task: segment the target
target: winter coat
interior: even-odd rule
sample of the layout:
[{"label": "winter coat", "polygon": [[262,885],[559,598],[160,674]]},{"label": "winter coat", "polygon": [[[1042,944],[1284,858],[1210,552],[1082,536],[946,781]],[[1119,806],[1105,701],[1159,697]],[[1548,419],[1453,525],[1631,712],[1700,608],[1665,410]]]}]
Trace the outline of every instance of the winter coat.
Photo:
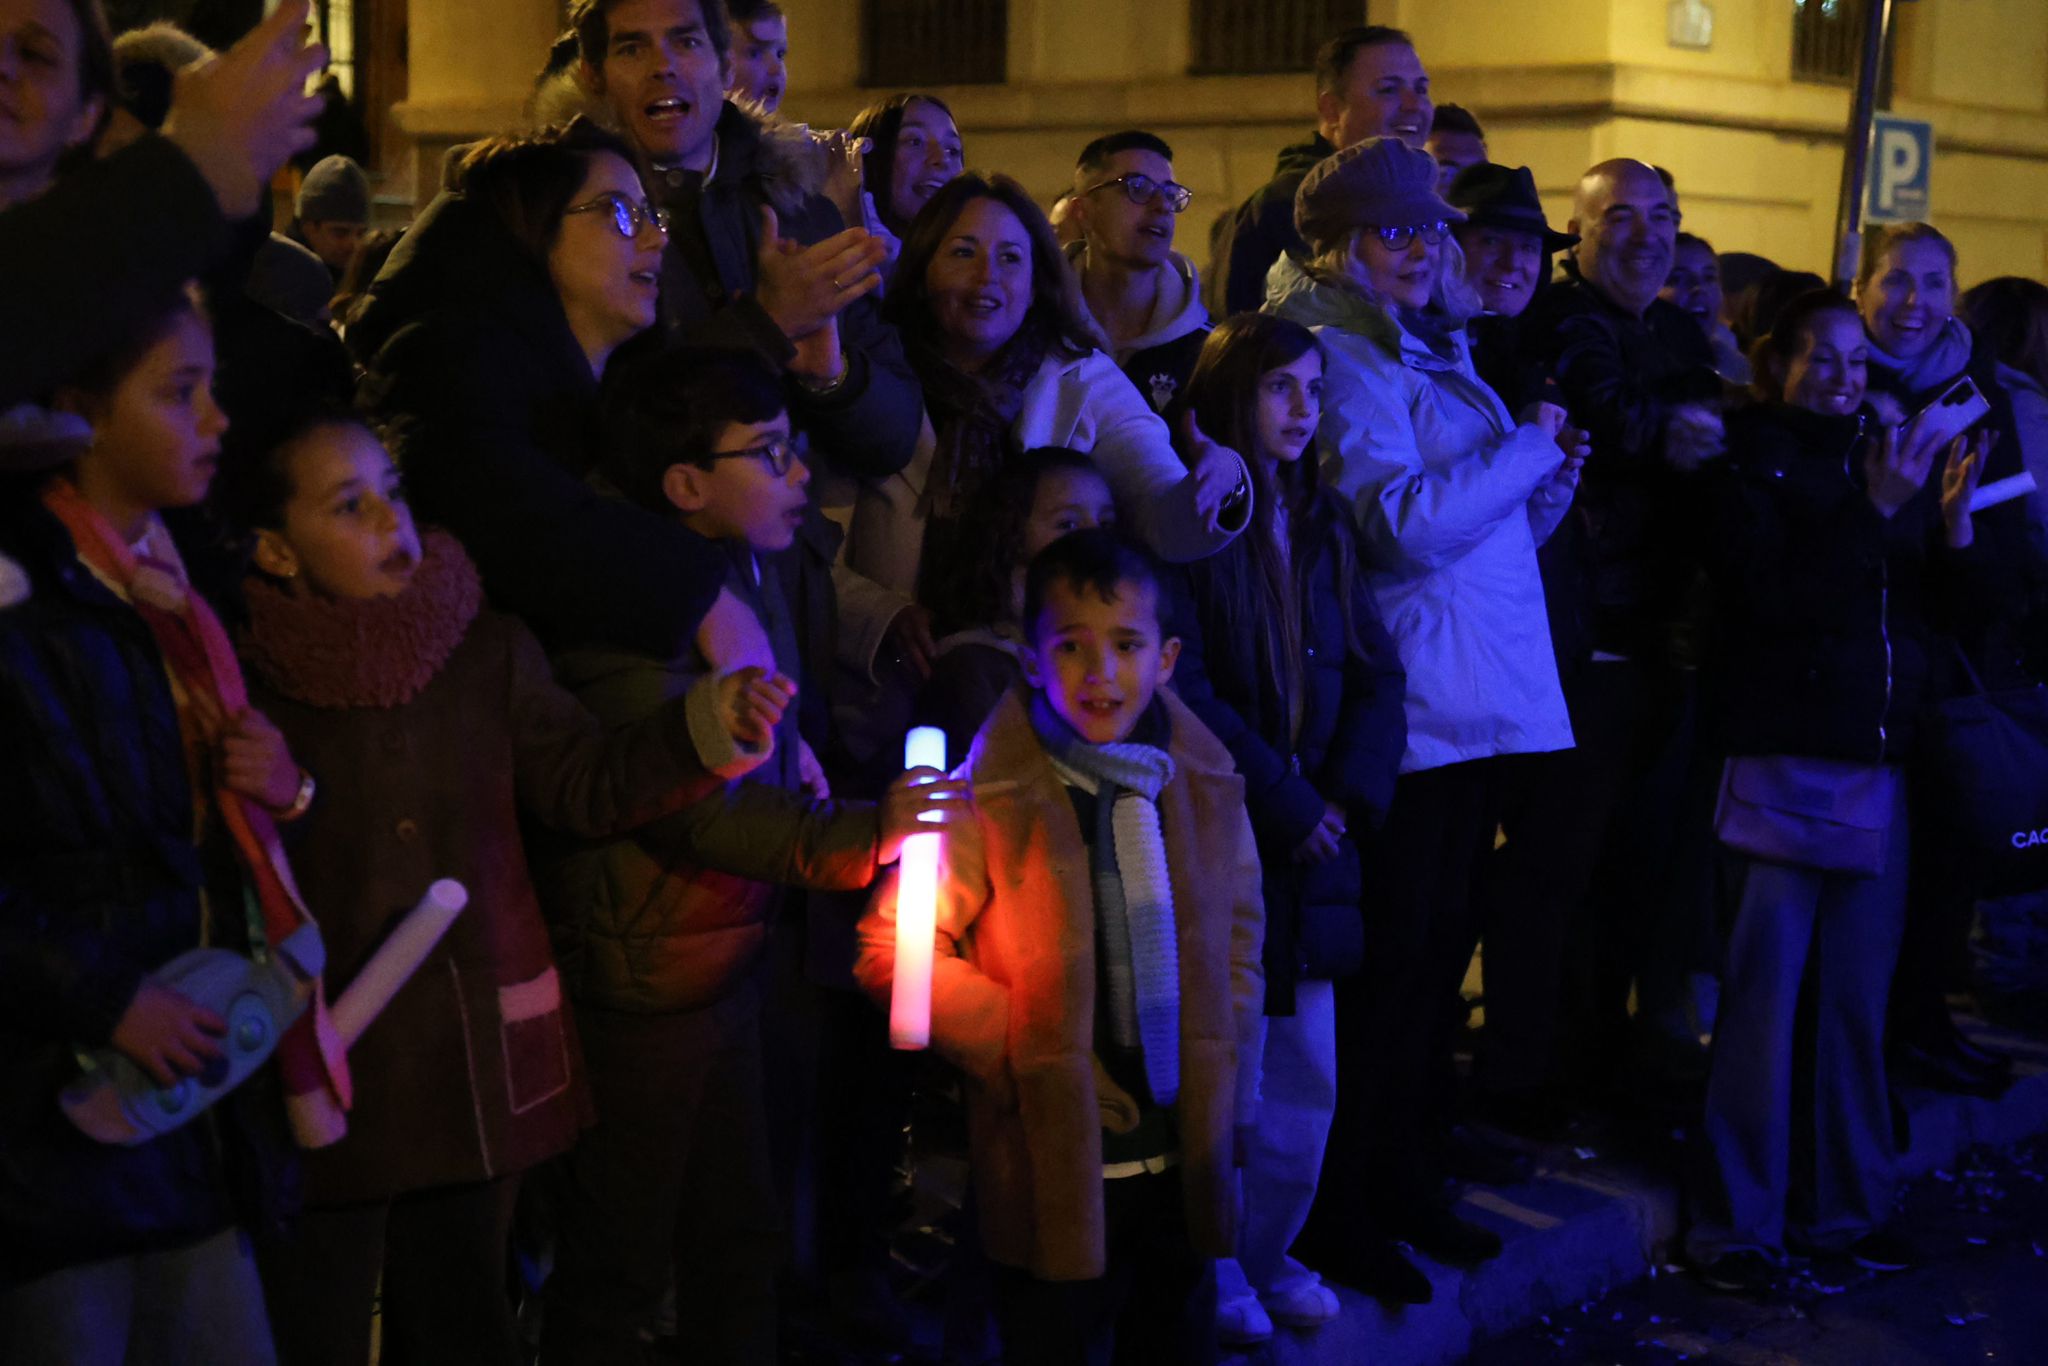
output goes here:
[{"label": "winter coat", "polygon": [[[1185,562],[1214,552],[1237,534],[1243,524],[1212,530],[1194,509],[1194,480],[1172,445],[1170,430],[1107,355],[1097,350],[1078,357],[1056,349],[1025,388],[1021,409],[1011,431],[1017,449],[1062,445],[1094,456],[1117,502],[1149,547],[1168,562]],[[851,568],[896,597],[895,606],[914,599],[924,539],[924,501],[935,441],[928,424],[911,463],[897,474],[837,495],[852,500],[846,561]],[[857,638],[879,641],[880,628],[865,633],[854,627]]]},{"label": "winter coat", "polygon": [[455,533],[479,568],[492,604],[521,616],[550,649],[601,641],[667,658],[684,646],[716,596],[724,559],[713,544],[668,519],[598,491],[585,482],[601,454],[599,386],[546,273],[523,253],[487,206],[447,192],[427,207],[370,287],[370,301],[349,331],[348,342],[368,368],[358,399],[389,424],[417,514]]},{"label": "winter coat", "polygon": [[1223,316],[1258,310],[1266,300],[1269,269],[1284,255],[1301,261],[1309,254],[1294,224],[1295,197],[1309,170],[1340,149],[1317,132],[1304,141],[1281,149],[1273,178],[1236,209],[1220,241],[1210,270],[1221,293]]},{"label": "winter coat", "polygon": [[[1094,1049],[1097,981],[1095,908],[1088,849],[1069,798],[1030,722],[1022,689],[1006,698],[979,733],[963,770],[978,789],[974,823],[942,842],[931,1016],[932,1045],[965,1073],[971,1171],[984,1246],[991,1259],[1048,1280],[1089,1280],[1106,1272],[1101,1136],[1106,1119],[1133,1119],[1136,1101],[1109,1079]],[[1181,1009],[1180,1089],[1176,1105],[1181,1180],[1190,1237],[1197,1256],[1231,1256],[1235,1217],[1234,1130],[1256,1120],[1262,916],[1255,846],[1229,753],[1178,700],[1164,692],[1175,773],[1158,802],[1176,915]],[[896,879],[884,880],[861,923],[860,984],[880,1003],[888,1003],[894,962]]]},{"label": "winter coat", "polygon": [[151,133],[102,160],[89,161],[67,173],[43,194],[0,211],[0,331],[0,410],[49,391],[128,338],[139,324],[170,301],[187,281],[202,276],[229,246],[229,229],[211,189],[194,164],[169,140]]},{"label": "winter coat", "polygon": [[1658,298],[1643,317],[1630,315],[1578,276],[1569,273],[1535,297],[1521,321],[1521,342],[1554,377],[1574,424],[1590,433],[1592,447],[1573,510],[1582,549],[1580,570],[1592,648],[1610,654],[1661,660],[1671,653],[1670,626],[1681,614],[1696,565],[1689,509],[1696,504],[1695,477],[1670,465],[1664,457],[1665,431],[1672,410],[1681,403],[1717,404],[1723,389],[1706,338],[1690,315]]},{"label": "winter coat", "polygon": [[236,1223],[266,1223],[280,1214],[291,1151],[275,1069],[264,1069],[197,1121],[138,1147],[103,1145],[85,1137],[60,1112],[57,1093],[80,1074],[77,1050],[105,1048],[146,975],[201,944],[247,951],[241,871],[214,812],[208,844],[196,844],[195,797],[165,662],[145,621],[82,565],[63,526],[18,482],[0,496],[0,551],[28,574],[28,596],[0,610],[0,862],[0,1287],[83,1263],[192,1244]]},{"label": "winter coat", "polygon": [[2048,533],[2048,388],[2031,374],[2001,363],[1996,368],[1996,378],[2005,392],[2012,411],[2013,425],[2023,470],[2033,475],[2037,488],[2026,499],[2028,518],[2034,529],[2034,539],[2037,546]]},{"label": "winter coat", "polygon": [[[786,710],[765,763],[680,811],[619,838],[541,843],[536,855],[537,878],[555,933],[557,956],[572,999],[582,1006],[647,1014],[703,1009],[726,996],[757,962],[781,886],[854,891],[873,881],[879,829],[871,804],[812,800],[800,791],[798,710]],[[614,727],[642,721],[670,699],[686,694],[710,668],[694,649],[670,662],[590,648],[562,653],[555,660],[558,675],[601,720]],[[769,561],[756,580],[750,566],[738,566],[727,584],[760,615],[780,671],[803,684],[794,628],[775,566]]]},{"label": "winter coat", "polygon": [[[1203,304],[1199,277],[1192,262],[1176,251],[1162,269],[1160,320],[1152,330],[1114,348],[1113,358],[1139,393],[1147,399],[1154,411],[1165,415],[1188,381],[1211,327],[1209,312]],[[1077,242],[1067,247],[1067,256],[1078,276],[1086,261],[1086,244]]]},{"label": "winter coat", "polygon": [[[1263,960],[1267,1015],[1292,1015],[1297,978],[1333,975],[1329,963],[1357,963],[1363,949],[1362,885],[1357,844],[1347,835],[1336,858],[1320,864],[1298,864],[1294,853],[1323,818],[1325,801],[1337,803],[1361,831],[1384,820],[1405,748],[1404,680],[1398,650],[1384,630],[1363,561],[1354,557],[1349,633],[1339,592],[1336,536],[1356,537],[1344,501],[1325,490],[1326,515],[1343,520],[1320,539],[1292,546],[1291,554],[1304,558],[1300,724],[1290,726],[1290,705],[1244,630],[1219,613],[1232,588],[1259,572],[1249,547],[1241,541],[1178,572],[1171,631],[1182,641],[1173,690],[1231,752],[1245,787],[1260,857],[1266,920]],[[1355,632],[1364,654],[1350,647]]]},{"label": "winter coat", "polygon": [[1709,472],[1709,559],[1720,637],[1710,659],[1724,751],[1735,754],[1803,754],[1868,763],[1903,761],[1929,690],[1935,621],[1950,590],[1976,571],[1977,551],[1951,552],[1944,545],[1937,476],[1888,521],[1870,503],[1863,476],[1863,422],[1875,415],[1830,416],[1787,405],[1758,405],[1730,417],[1728,460]]},{"label": "winter coat", "polygon": [[[455,878],[470,891],[469,908],[350,1052],[355,1095],[347,1137],[306,1157],[307,1198],[318,1205],[346,1204],[522,1171],[570,1146],[590,1115],[582,1069],[519,826],[522,812],[550,827],[597,838],[679,809],[720,785],[699,759],[691,719],[680,706],[610,733],[556,683],[541,647],[516,619],[479,608],[473,569],[443,570],[461,551],[442,535],[432,538],[413,593],[381,603],[304,604],[262,584],[251,586],[252,625],[243,642],[260,707],[287,736],[293,755],[320,783],[314,807],[288,831],[293,864],[327,943],[329,997],[340,995],[397,921],[437,878]],[[717,727],[707,694],[693,697],[697,734]]]},{"label": "winter coat", "polygon": [[[684,172],[655,170],[649,182],[673,216],[662,263],[661,302],[663,329],[669,343],[755,349],[780,369],[795,356],[795,348],[756,300],[756,267],[763,206],[774,208],[782,237],[809,245],[839,232],[845,227],[836,208],[819,193],[826,173],[822,152],[804,130],[775,118],[760,120],[728,102],[718,120],[716,169],[700,193],[690,185],[699,178]],[[843,380],[828,394],[815,394],[792,379],[788,387],[792,421],[809,433],[817,451],[838,468],[857,477],[884,477],[902,468],[917,443],[923,395],[893,326],[882,320],[873,297],[846,306],[838,320],[846,369]],[[698,262],[709,265],[716,278],[703,279]]]},{"label": "winter coat", "polygon": [[1449,331],[1447,359],[1393,317],[1345,286],[1325,283],[1284,262],[1270,310],[1314,329],[1329,355],[1319,437],[1327,481],[1354,505],[1382,616],[1399,647],[1407,678],[1407,748],[1403,773],[1484,757],[1570,748],[1573,741],[1550,641],[1535,552],[1570,508],[1571,490],[1551,481],[1564,453],[1539,427],[1516,425],[1496,395],[1475,377],[1463,330]]},{"label": "winter coat", "polygon": [[[2026,500],[2015,500],[1975,514],[1972,553],[1978,597],[1954,624],[1961,642],[1986,685],[1994,688],[2032,686],[2042,665],[2041,622],[2048,617],[2048,571],[2032,535]],[[2018,474],[2026,468],[2027,436],[1994,352],[1979,342],[1959,318],[1950,317],[1935,340],[1910,362],[1891,357],[1872,341],[1868,371],[1871,400],[1888,416],[1910,416],[1934,400],[1963,374],[1969,375],[1991,408],[1979,426],[1996,434],[1980,480],[1983,485]],[[1939,486],[1939,469],[1930,481]]]}]

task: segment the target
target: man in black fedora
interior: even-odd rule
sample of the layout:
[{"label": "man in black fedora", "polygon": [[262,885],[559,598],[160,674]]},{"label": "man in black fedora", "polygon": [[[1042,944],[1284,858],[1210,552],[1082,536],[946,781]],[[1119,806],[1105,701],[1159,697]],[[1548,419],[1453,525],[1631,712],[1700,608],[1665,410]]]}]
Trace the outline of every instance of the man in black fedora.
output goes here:
[{"label": "man in black fedora", "polygon": [[1469,217],[1453,229],[1466,259],[1466,276],[1486,311],[1471,323],[1474,368],[1510,407],[1543,398],[1544,368],[1527,359],[1517,341],[1517,320],[1549,277],[1551,256],[1578,243],[1578,237],[1548,227],[1531,170],[1484,162],[1465,168],[1452,183],[1446,198]]}]

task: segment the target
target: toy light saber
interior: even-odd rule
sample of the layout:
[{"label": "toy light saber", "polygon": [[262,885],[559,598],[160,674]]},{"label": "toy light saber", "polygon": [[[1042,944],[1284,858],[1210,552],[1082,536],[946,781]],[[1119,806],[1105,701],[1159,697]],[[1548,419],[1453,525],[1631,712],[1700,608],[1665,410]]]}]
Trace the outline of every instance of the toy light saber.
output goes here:
[{"label": "toy light saber", "polygon": [[[929,1045],[940,833],[910,835],[903,844],[898,871],[895,954],[890,1011],[890,1043],[895,1049],[920,1050]],[[905,768],[928,767],[945,771],[945,732],[935,727],[916,727],[906,735]]]},{"label": "toy light saber", "polygon": [[427,958],[468,903],[468,892],[461,882],[443,878],[433,883],[413,910],[407,914],[332,1006],[330,1016],[345,1045],[351,1048]]}]

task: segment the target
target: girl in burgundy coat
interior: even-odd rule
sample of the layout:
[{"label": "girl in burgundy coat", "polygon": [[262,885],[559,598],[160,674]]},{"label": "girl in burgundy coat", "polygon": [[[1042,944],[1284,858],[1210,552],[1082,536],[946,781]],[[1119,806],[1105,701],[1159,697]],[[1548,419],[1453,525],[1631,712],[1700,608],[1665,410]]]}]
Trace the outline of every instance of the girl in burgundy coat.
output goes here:
[{"label": "girl in burgundy coat", "polygon": [[264,1270],[283,1362],[362,1362],[368,1358],[373,1297],[382,1283],[383,1359],[388,1362],[516,1361],[517,1343],[505,1289],[506,1239],[520,1172],[567,1149],[590,1118],[580,1058],[521,846],[520,813],[582,837],[605,837],[678,809],[759,761],[793,686],[753,670],[713,679],[642,723],[610,734],[555,682],[544,654],[522,624],[484,608],[476,570],[452,536],[416,531],[392,462],[375,435],[353,417],[324,415],[304,423],[232,486],[229,501],[256,538],[244,651],[263,703],[320,786],[296,835],[294,860],[327,940],[329,992],[338,994],[435,878],[455,877],[470,890],[469,909],[353,1048],[355,1099],[345,1139],[307,1156],[307,1212],[267,1253]]}]

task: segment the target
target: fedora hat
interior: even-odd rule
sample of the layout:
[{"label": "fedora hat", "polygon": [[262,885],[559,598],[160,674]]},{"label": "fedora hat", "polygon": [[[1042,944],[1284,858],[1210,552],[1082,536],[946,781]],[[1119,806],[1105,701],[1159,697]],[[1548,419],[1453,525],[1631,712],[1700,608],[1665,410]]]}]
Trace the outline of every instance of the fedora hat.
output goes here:
[{"label": "fedora hat", "polygon": [[1495,227],[1540,236],[1546,256],[1576,245],[1580,239],[1577,235],[1553,231],[1547,223],[1531,170],[1527,166],[1512,168],[1489,162],[1466,167],[1450,186],[1447,196],[1451,203],[1466,213],[1469,224]]}]

